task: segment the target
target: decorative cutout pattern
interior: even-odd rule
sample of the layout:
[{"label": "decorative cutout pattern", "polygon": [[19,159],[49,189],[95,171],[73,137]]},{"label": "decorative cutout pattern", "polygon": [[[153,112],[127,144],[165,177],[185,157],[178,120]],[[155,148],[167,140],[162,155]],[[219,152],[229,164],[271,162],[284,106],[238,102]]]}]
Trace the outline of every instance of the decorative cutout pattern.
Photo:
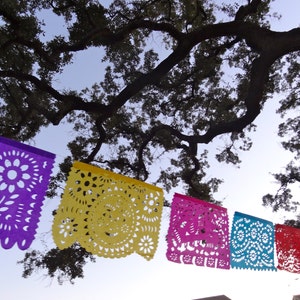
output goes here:
[{"label": "decorative cutout pattern", "polygon": [[34,238],[40,216],[42,204],[47,190],[54,161],[55,155],[51,153],[1,137],[0,138],[0,238],[2,247],[6,249],[11,248],[16,242],[20,249],[24,250],[29,248]]},{"label": "decorative cutout pattern", "polygon": [[230,247],[231,253],[231,266],[237,268],[261,270],[276,270],[274,263],[274,227],[271,222],[237,212],[235,212],[233,222],[231,233],[231,243]]},{"label": "decorative cutout pattern", "polygon": [[288,271],[294,273],[300,273],[300,229],[291,227],[285,225],[275,224],[275,238],[276,248],[278,263],[277,269]]},{"label": "decorative cutout pattern", "polygon": [[168,247],[166,256],[169,260],[177,263],[194,264],[199,266],[216,267],[214,268],[230,269],[229,236],[227,209],[213,204],[176,193],[172,201],[170,223],[167,237]]},{"label": "decorative cutout pattern", "polygon": [[63,249],[70,246],[77,241],[88,251],[99,256],[114,258],[124,257],[135,252],[149,260],[153,257],[157,247],[163,203],[163,191],[159,188],[103,169],[75,161],[69,175],[64,193],[59,207],[56,213],[53,224],[53,238],[58,248]]}]

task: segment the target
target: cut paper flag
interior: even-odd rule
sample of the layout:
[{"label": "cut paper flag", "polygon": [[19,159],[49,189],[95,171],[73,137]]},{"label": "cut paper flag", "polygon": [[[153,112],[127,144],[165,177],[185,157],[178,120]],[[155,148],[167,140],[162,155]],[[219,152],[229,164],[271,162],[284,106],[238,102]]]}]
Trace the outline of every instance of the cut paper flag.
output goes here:
[{"label": "cut paper flag", "polygon": [[115,258],[125,257],[135,252],[148,260],[152,259],[157,248],[163,204],[163,193],[162,189],[140,181],[133,179],[87,164],[79,162],[74,162],[70,172],[61,202],[56,212],[54,219],[52,230],[54,241],[59,249],[64,249],[77,242],[89,252],[102,257]]},{"label": "cut paper flag", "polygon": [[231,255],[231,266],[235,268],[262,270],[272,270],[276,271],[274,264],[274,226],[271,222],[238,212],[235,212],[232,225],[230,249]]},{"label": "cut paper flag", "polygon": [[21,250],[28,249],[34,239],[40,215],[43,202],[49,183],[50,177],[54,163],[55,155],[46,151],[5,138],[0,137],[0,239],[2,247],[9,250],[16,243]]},{"label": "cut paper flag", "polygon": [[283,270],[294,273],[300,273],[300,229],[284,225],[276,224],[275,227],[275,239],[277,256],[278,266],[276,267],[280,270]]},{"label": "cut paper flag", "polygon": [[178,263],[190,264],[194,264],[198,266],[204,266],[225,269],[230,269],[230,263],[229,229],[227,209],[210,203],[187,196],[182,195],[175,193],[172,201],[171,210],[170,223],[167,238],[168,247],[166,255],[168,260]]}]

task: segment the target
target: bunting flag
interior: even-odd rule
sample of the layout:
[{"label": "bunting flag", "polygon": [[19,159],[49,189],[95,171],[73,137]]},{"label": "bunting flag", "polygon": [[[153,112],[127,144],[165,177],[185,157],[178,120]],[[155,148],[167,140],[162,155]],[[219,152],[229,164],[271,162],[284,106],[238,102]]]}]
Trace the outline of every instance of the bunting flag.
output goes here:
[{"label": "bunting flag", "polygon": [[79,162],[74,162],[69,175],[61,202],[55,214],[52,231],[54,240],[59,249],[67,248],[75,242],[79,242],[87,251],[102,257],[115,258],[125,257],[134,252],[149,260],[153,257],[157,247],[163,204],[163,192],[160,188],[87,164]]},{"label": "bunting flag", "polygon": [[48,186],[54,162],[55,155],[51,153],[15,141],[0,137],[0,239],[2,247],[9,250],[16,243],[21,250],[28,249],[32,242],[36,232],[43,202]]},{"label": "bunting flag", "polygon": [[[158,187],[80,162],[74,162],[68,177],[63,196],[55,215],[52,227],[53,237],[58,249],[65,249],[77,241],[89,252],[103,257],[114,258],[125,257],[135,252],[148,260],[152,259],[157,249],[163,204],[163,191]],[[173,262],[226,269],[230,267],[260,270],[276,270],[274,263],[274,248],[276,243],[277,269],[300,274],[300,229],[278,224],[274,226],[271,222],[235,211],[229,243],[228,215],[226,208],[187,196],[175,193],[173,199],[167,239],[167,259]],[[55,155],[49,152],[2,137],[0,137],[0,244],[5,249],[11,249],[16,243],[20,250],[27,250],[34,239],[54,163]]]},{"label": "bunting flag", "polygon": [[288,271],[294,273],[300,273],[300,229],[291,227],[285,225],[275,224],[275,239],[277,256],[278,264],[277,269]]},{"label": "bunting flag", "polygon": [[274,263],[274,226],[271,222],[238,212],[235,212],[232,225],[230,250],[231,256],[231,266],[235,268],[239,268],[261,270],[276,270]]},{"label": "bunting flag", "polygon": [[230,269],[230,255],[228,218],[227,209],[207,202],[175,193],[171,207],[170,224],[167,237],[168,246],[166,255],[169,260],[177,263],[194,264],[199,266],[216,267],[214,268]]}]

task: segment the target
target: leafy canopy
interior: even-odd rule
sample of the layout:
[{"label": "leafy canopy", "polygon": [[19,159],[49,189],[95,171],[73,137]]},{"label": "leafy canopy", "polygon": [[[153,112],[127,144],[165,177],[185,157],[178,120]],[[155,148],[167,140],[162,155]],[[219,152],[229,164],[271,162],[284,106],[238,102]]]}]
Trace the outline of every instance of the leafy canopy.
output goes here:
[{"label": "leafy canopy", "polygon": [[[298,158],[300,154],[299,137],[299,117],[296,112],[299,102],[299,71],[300,27],[286,32],[275,32],[270,29],[271,16],[270,11],[271,0],[226,1],[200,0],[116,0],[108,2],[92,0],[1,0],[0,7],[0,129],[1,135],[22,141],[33,139],[39,131],[49,125],[64,126],[66,122],[73,125],[73,139],[68,142],[69,155],[61,165],[59,173],[53,178],[48,197],[54,197],[59,186],[65,181],[71,162],[75,159],[94,164],[128,176],[157,183],[168,191],[179,184],[185,187],[191,196],[214,201],[213,195],[221,181],[217,177],[207,180],[205,176],[209,166],[206,145],[219,136],[225,136],[223,147],[216,156],[217,161],[235,164],[240,162],[239,151],[251,149],[250,131],[255,129],[253,122],[261,112],[266,102],[282,91],[285,96],[280,102],[278,113],[285,118],[279,129],[279,135],[285,139],[282,147],[295,153],[295,160],[288,165],[285,174],[274,174],[281,186],[276,194],[263,197],[263,205],[271,205],[275,211],[280,208],[291,209],[294,205],[289,185],[300,180]],[[76,60],[76,54],[88,55],[93,48],[103,52],[103,66],[92,85],[82,89],[66,86],[60,88],[57,81],[64,78],[64,70]],[[56,24],[63,24],[54,35],[49,32],[48,20]],[[156,162],[163,162],[158,168]]]}]

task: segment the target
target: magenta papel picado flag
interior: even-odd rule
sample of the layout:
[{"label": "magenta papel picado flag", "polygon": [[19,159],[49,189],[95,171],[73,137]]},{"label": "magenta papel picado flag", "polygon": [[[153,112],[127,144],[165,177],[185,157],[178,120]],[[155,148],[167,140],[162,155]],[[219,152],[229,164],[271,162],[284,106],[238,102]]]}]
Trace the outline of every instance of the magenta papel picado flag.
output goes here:
[{"label": "magenta papel picado flag", "polygon": [[227,209],[214,204],[210,203],[187,196],[181,195],[176,193],[173,198],[171,209],[170,223],[167,237],[168,247],[166,256],[169,260],[177,263],[194,264],[199,266],[203,266],[217,268],[226,269],[230,269],[230,256],[229,233],[228,218]]}]

